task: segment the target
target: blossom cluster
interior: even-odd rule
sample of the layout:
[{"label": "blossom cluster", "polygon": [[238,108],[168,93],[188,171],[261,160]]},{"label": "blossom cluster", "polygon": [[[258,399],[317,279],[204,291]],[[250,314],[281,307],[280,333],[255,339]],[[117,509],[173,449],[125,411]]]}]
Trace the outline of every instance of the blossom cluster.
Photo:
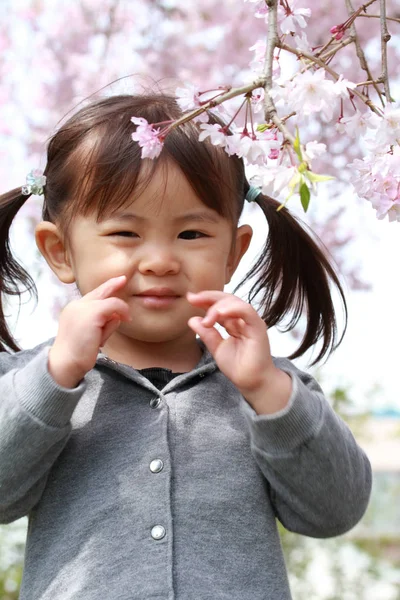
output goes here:
[{"label": "blossom cluster", "polygon": [[[284,35],[290,34],[296,32],[298,28],[304,29],[307,25],[306,19],[311,16],[311,10],[308,8],[296,8],[297,0],[293,0],[289,2],[286,0],[278,5],[278,25],[280,32]],[[268,24],[269,14],[269,10],[264,0],[245,0],[243,1],[253,3],[256,5],[255,10],[255,17],[264,19]]]},{"label": "blossom cluster", "polygon": [[[212,144],[223,148],[228,155],[235,155],[243,159],[247,167],[257,167],[252,169],[254,182],[261,187],[264,193],[278,197],[284,202],[295,193],[300,193],[301,186],[309,186],[315,192],[317,182],[330,178],[323,176],[318,176],[311,171],[311,161],[326,152],[326,145],[312,139],[305,144],[302,152],[297,151],[285,142],[283,135],[276,126],[265,123],[263,119],[264,89],[254,89],[250,96],[248,93],[242,103],[242,108],[247,116],[250,115],[250,121],[240,126],[231,118],[227,126],[208,122],[208,114],[205,110],[193,118],[198,122],[199,134],[199,141],[209,140]],[[275,100],[277,107],[281,107],[288,111],[301,111],[304,117],[315,113],[323,114],[326,120],[332,119],[335,107],[339,106],[341,99],[349,98],[349,91],[355,87],[353,83],[340,78],[336,81],[326,78],[325,71],[320,70],[313,72],[307,71],[299,74],[286,86],[278,79],[271,93]],[[164,138],[174,125],[172,122],[160,129],[157,124],[149,124],[145,119],[132,117],[132,121],[137,127],[131,138],[141,145],[143,158],[156,158],[162,150]],[[209,97],[210,91],[204,93],[191,83],[184,87],[177,88],[175,93],[177,102],[184,113],[201,109],[208,104],[202,97]],[[240,108],[235,115],[236,121],[240,115]],[[224,91],[218,91],[214,97],[218,97]]]},{"label": "blossom cluster", "polygon": [[[294,194],[299,194],[306,211],[311,191],[316,193],[318,183],[332,178],[312,172],[312,161],[326,152],[326,145],[317,140],[300,141],[299,124],[304,124],[316,117],[327,123],[336,123],[337,132],[360,140],[369,153],[366,157],[349,165],[358,174],[352,182],[359,196],[371,202],[379,219],[388,215],[389,220],[400,220],[397,171],[398,143],[400,139],[400,109],[396,108],[388,101],[384,109],[366,112],[360,112],[354,99],[359,95],[356,84],[317,62],[298,61],[291,77],[281,72],[281,46],[276,45],[273,52],[272,71],[273,85],[265,89],[255,82],[253,90],[245,92],[238,109],[239,94],[223,96],[228,88],[221,87],[203,92],[193,83],[176,89],[175,96],[184,116],[197,123],[200,141],[207,140],[214,145],[219,146],[230,156],[236,155],[243,160],[254,182],[266,193],[277,197],[284,203]],[[299,58],[306,54],[309,60],[312,53],[305,30],[312,10],[295,6],[298,0],[280,0],[277,5],[276,24],[281,41],[288,36]],[[162,150],[164,139],[175,125],[172,121],[166,124],[149,123],[133,116],[132,121],[137,127],[131,138],[142,147],[142,158],[156,158]],[[251,72],[262,77],[266,68],[267,41],[259,40],[248,49],[254,54],[249,66]],[[243,0],[254,5],[254,15],[268,24],[271,17],[270,10],[264,0]],[[333,40],[340,41],[353,21],[351,16],[346,22],[329,28]],[[222,115],[226,125],[209,122],[209,108]],[[272,123],[270,110],[266,110],[266,93],[278,116]],[[291,117],[297,133],[288,135],[286,123]],[[344,118],[345,106],[353,112],[352,116]],[[231,110],[227,108],[232,100],[234,103]]]},{"label": "blossom cluster", "polygon": [[[278,158],[283,139],[276,130],[270,129],[260,132],[256,131],[253,122],[240,128],[232,123],[229,129],[219,124],[208,124],[208,115],[205,111],[199,125],[199,141],[203,141],[208,138],[213,145],[223,147],[229,156],[235,155],[246,160],[246,164],[261,165],[267,164],[269,160],[273,160]],[[132,117],[132,122],[138,126],[132,136],[132,140],[137,141],[142,150],[142,158],[156,158],[162,151],[164,139],[173,123],[163,129],[157,128],[157,124],[149,124],[145,119]],[[182,108],[195,106],[198,95],[197,90],[192,89],[192,96],[189,100],[189,87],[187,93],[179,95],[180,91],[177,92],[177,100]],[[258,96],[248,102],[253,106],[252,110],[257,111],[257,105],[260,101]]]},{"label": "blossom cluster", "polygon": [[[303,186],[311,185],[314,190],[317,182],[330,178],[311,173],[310,166],[313,159],[325,153],[326,146],[314,140],[305,144],[303,151],[297,150],[285,143],[282,135],[276,127],[257,122],[257,115],[263,102],[264,92],[261,90],[244,99],[243,105],[247,105],[246,114],[251,112],[251,121],[239,127],[231,118],[228,126],[208,122],[208,113],[204,112],[197,116],[200,141],[208,140],[211,144],[222,147],[229,156],[235,155],[243,160],[253,173],[252,183],[259,186],[265,194],[279,196],[284,200],[291,196]],[[161,129],[156,126],[160,124],[149,124],[145,119],[132,117],[132,121],[137,127],[131,138],[136,141],[142,149],[142,158],[156,158],[162,151],[163,141],[174,123],[169,123]],[[176,93],[177,102],[182,110],[195,110],[202,107],[202,94],[193,84],[183,88],[177,88]],[[344,89],[341,84],[326,81],[331,84],[332,94],[338,98]]]},{"label": "blossom cluster", "polygon": [[142,158],[155,158],[160,154],[163,145],[160,133],[160,129],[156,129],[143,118],[132,117],[131,120],[137,126],[135,132],[131,134],[132,140],[137,142],[142,149],[142,153],[141,154]]},{"label": "blossom cluster", "polygon": [[334,114],[338,109],[338,100],[349,98],[349,91],[355,88],[356,84],[347,80],[342,77],[335,82],[333,80],[326,77],[325,71],[321,69],[313,72],[307,71],[298,74],[292,81],[277,81],[275,87],[271,90],[271,94],[275,101],[276,106],[295,111],[306,117],[318,112],[326,121],[332,120]]},{"label": "blossom cluster", "polygon": [[362,160],[356,159],[349,165],[357,175],[351,179],[354,188],[359,197],[370,202],[375,210],[379,220],[388,217],[389,221],[400,221],[400,107],[387,104],[380,117],[372,113],[362,113],[358,111],[349,119],[342,119],[337,127],[339,131],[353,137],[361,136],[368,153]]}]

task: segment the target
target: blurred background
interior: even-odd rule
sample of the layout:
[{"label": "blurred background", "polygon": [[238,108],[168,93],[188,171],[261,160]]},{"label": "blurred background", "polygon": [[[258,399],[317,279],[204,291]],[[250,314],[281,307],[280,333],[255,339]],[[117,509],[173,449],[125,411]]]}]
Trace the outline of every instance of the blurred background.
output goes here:
[{"label": "blurred background", "polygon": [[[206,90],[225,84],[240,84],[254,77],[248,65],[254,56],[248,49],[265,36],[265,21],[254,18],[254,4],[237,0],[69,0],[0,0],[0,194],[23,184],[30,169],[45,166],[46,141],[64,118],[90,97],[162,88],[173,93],[176,86],[191,82]],[[400,600],[400,406],[397,364],[400,323],[397,314],[400,286],[398,263],[400,224],[376,220],[371,204],[356,199],[351,187],[351,173],[345,165],[363,154],[358,141],[340,137],[334,125],[311,118],[301,125],[303,143],[316,139],[328,145],[327,159],[319,161],[317,172],[334,174],[335,180],[325,185],[304,216],[294,198],[289,205],[320,237],[334,257],[348,297],[349,325],[344,341],[328,362],[313,371],[335,408],[349,424],[360,444],[366,449],[374,468],[374,485],[370,506],[361,523],[350,533],[332,540],[312,540],[281,531],[294,600]],[[25,349],[56,335],[58,313],[76,292],[72,287],[59,285],[35,248],[33,232],[41,214],[41,199],[32,196],[20,212],[13,227],[13,248],[38,285],[39,301],[37,305],[27,297],[21,308],[9,302],[9,319],[18,342]],[[27,518],[0,528],[0,600],[16,600],[22,572]],[[297,4],[313,9],[307,33],[311,46],[316,47],[329,39],[329,28],[347,20],[345,1],[311,0]],[[380,74],[379,19],[361,17],[356,23],[361,43],[373,72]],[[258,254],[268,230],[256,206],[246,209],[242,219],[254,227],[255,237],[230,292]],[[399,98],[400,21],[390,21],[389,65],[393,97]],[[353,51],[349,47],[335,58],[335,68],[353,82],[364,80]],[[299,332],[284,335],[271,330],[272,354],[285,357],[296,348]],[[400,19],[400,1],[390,0],[387,4],[388,15]],[[300,368],[306,368],[313,355],[295,361]],[[283,56],[281,66],[287,68]],[[370,14],[377,12],[372,5]]]}]

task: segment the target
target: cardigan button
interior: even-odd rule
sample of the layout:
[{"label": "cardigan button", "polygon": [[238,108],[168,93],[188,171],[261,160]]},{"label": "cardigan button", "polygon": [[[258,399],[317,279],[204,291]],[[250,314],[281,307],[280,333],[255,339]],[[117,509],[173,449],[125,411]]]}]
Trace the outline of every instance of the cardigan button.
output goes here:
[{"label": "cardigan button", "polygon": [[160,525],[157,525],[153,527],[151,531],[151,535],[154,540],[159,540],[165,537],[166,533],[166,531],[164,527]]},{"label": "cardigan button", "polygon": [[152,473],[158,473],[162,470],[164,465],[162,460],[160,459],[155,459],[150,463],[149,467]]},{"label": "cardigan button", "polygon": [[149,403],[151,408],[156,408],[160,405],[161,401],[160,398],[152,398]]}]

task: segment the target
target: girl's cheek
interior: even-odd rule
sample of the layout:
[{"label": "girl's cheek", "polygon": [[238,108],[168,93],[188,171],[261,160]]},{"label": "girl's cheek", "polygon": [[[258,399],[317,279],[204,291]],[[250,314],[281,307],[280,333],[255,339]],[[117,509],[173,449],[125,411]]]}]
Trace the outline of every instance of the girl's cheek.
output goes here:
[{"label": "girl's cheek", "polygon": [[126,276],[128,281],[133,277],[137,270],[137,263],[134,261],[121,256],[113,256],[104,266],[103,275],[106,275],[107,279],[118,276],[122,275]]},{"label": "girl's cheek", "polygon": [[110,251],[104,259],[104,267],[110,270],[125,268],[131,267],[134,261],[134,257],[127,252],[122,252],[111,249]]}]

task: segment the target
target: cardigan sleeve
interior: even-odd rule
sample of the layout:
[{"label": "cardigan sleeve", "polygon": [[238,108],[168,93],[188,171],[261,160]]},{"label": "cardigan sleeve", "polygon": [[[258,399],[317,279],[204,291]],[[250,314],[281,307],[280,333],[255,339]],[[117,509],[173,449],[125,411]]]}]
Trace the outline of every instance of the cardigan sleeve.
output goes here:
[{"label": "cardigan sleeve", "polygon": [[[24,365],[24,356],[19,362],[17,355],[6,355],[2,357],[0,384],[0,523],[8,523],[27,514],[39,500],[44,489],[49,471],[66,444],[71,431],[70,419],[75,408],[85,389],[86,384],[83,380],[75,389],[67,389],[60,386],[54,381],[47,369],[48,347],[43,349]],[[5,369],[5,364],[16,368]]]},{"label": "cardigan sleeve", "polygon": [[270,485],[271,498],[277,517],[288,530],[312,537],[329,537],[342,534],[357,524],[367,508],[371,490],[371,468],[368,458],[356,442],[349,428],[331,408],[317,382],[309,375],[300,371],[288,359],[275,359],[275,364],[290,375],[293,385],[292,393],[287,407],[278,413],[271,415],[257,415],[247,402],[243,399],[243,408],[250,430],[252,454]]}]

